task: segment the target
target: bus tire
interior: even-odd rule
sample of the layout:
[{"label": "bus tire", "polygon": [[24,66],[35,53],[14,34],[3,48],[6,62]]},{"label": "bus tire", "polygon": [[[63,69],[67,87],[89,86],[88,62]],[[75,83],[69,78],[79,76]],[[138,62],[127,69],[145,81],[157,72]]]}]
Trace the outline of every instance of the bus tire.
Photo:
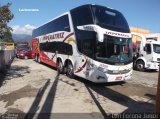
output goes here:
[{"label": "bus tire", "polygon": [[41,63],[41,60],[39,54],[37,57],[37,62],[40,63]]},{"label": "bus tire", "polygon": [[37,55],[35,53],[33,59],[34,57],[34,61],[36,61],[37,57]]},{"label": "bus tire", "polygon": [[36,53],[35,57],[35,61],[38,62],[38,55]]},{"label": "bus tire", "polygon": [[57,60],[57,72],[60,74],[64,73],[63,72],[63,68],[64,70],[62,62],[59,58],[59,60]]},{"label": "bus tire", "polygon": [[73,66],[71,62],[68,62],[67,67],[67,76],[71,78],[74,78],[74,71]]},{"label": "bus tire", "polygon": [[142,60],[138,60],[136,63],[136,69],[139,71],[144,71],[145,67],[144,69],[144,62]]}]

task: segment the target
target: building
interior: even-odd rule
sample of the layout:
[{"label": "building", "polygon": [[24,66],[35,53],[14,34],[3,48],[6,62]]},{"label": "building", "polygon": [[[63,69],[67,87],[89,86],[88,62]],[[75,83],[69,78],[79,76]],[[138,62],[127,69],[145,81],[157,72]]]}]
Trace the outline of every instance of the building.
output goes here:
[{"label": "building", "polygon": [[[130,27],[130,31],[133,32],[139,33],[144,35],[145,36],[147,40],[153,40],[160,41],[160,33],[151,33],[150,30],[139,28],[134,27]],[[140,41],[141,39],[139,37],[135,36],[133,36],[132,40],[133,38],[133,42],[138,41],[136,40]]]},{"label": "building", "polygon": [[[150,34],[150,31],[146,29],[138,28],[134,27],[130,27],[130,31],[133,32],[139,33],[144,35],[149,34]],[[132,38],[133,43],[136,43],[134,42],[139,41],[140,43],[141,39],[140,37],[134,35]]]}]

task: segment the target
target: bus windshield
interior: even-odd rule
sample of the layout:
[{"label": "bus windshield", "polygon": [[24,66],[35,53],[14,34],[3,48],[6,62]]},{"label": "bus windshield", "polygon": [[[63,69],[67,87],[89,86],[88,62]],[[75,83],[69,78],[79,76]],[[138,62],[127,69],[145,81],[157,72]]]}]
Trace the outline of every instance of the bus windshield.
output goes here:
[{"label": "bus windshield", "polygon": [[128,24],[125,19],[123,15],[119,12],[115,10],[100,6],[93,6],[93,12],[95,19],[94,17],[95,21],[95,25],[96,24],[104,28],[116,31],[129,33],[130,32]]},{"label": "bus windshield", "polygon": [[97,43],[96,52],[96,59],[99,61],[106,63],[115,64],[128,63],[132,61],[132,41],[130,37],[129,39],[116,37],[105,35],[104,38],[104,42],[99,42]]}]

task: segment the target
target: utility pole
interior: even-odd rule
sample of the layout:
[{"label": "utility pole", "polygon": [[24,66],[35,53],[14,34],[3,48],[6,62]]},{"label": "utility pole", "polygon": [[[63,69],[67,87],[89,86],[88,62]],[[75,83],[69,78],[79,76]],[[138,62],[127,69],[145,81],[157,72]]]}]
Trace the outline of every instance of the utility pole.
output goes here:
[{"label": "utility pole", "polygon": [[158,115],[158,119],[160,119],[160,63],[159,65],[159,72],[158,79],[157,90],[156,103],[156,112]]}]

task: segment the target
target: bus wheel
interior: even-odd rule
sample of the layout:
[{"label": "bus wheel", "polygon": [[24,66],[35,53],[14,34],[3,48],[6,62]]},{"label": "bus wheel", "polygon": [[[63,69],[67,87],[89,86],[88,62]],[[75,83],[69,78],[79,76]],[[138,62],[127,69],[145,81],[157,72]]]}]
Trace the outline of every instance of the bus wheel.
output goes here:
[{"label": "bus wheel", "polygon": [[35,56],[35,61],[38,62],[38,55]]},{"label": "bus wheel", "polygon": [[144,62],[140,60],[141,61],[137,61],[136,64],[136,69],[139,71],[144,71]]},{"label": "bus wheel", "polygon": [[35,53],[34,59],[37,63],[37,55]]},{"label": "bus wheel", "polygon": [[71,78],[74,78],[74,71],[73,66],[71,62],[68,62],[67,69],[67,76]]},{"label": "bus wheel", "polygon": [[38,63],[41,63],[40,56],[37,56],[37,59]]},{"label": "bus wheel", "polygon": [[58,60],[57,63],[57,72],[61,74],[63,73],[63,65],[61,60]]}]

